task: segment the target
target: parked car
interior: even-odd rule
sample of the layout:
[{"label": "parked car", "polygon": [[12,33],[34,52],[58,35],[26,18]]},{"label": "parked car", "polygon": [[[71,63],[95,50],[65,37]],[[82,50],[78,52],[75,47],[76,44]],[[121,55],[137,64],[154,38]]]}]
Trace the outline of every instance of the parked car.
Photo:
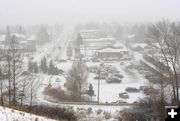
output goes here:
[{"label": "parked car", "polygon": [[108,83],[121,83],[123,81],[119,78],[115,77],[109,77],[111,78],[107,78],[106,81]]},{"label": "parked car", "polygon": [[114,74],[114,76],[122,79],[123,77],[123,75],[119,74]]},{"label": "parked car", "polygon": [[126,90],[126,92],[139,92],[139,89],[138,89],[134,87],[128,87],[124,90]]},{"label": "parked car", "polygon": [[59,62],[66,62],[66,60],[62,59],[60,59]]},{"label": "parked car", "polygon": [[125,99],[129,99],[129,96],[127,92],[121,92],[123,93],[119,93],[119,97]]}]

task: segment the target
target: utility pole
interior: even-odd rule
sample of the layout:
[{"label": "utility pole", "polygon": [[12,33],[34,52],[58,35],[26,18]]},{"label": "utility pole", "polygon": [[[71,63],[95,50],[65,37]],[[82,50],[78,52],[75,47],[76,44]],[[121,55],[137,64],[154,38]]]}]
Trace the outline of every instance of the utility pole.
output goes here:
[{"label": "utility pole", "polygon": [[99,99],[100,87],[100,69],[99,67],[99,72],[98,85],[98,102],[99,104]]},{"label": "utility pole", "polygon": [[99,104],[100,91],[100,79],[101,71],[101,67],[104,65],[101,63],[99,68],[99,72],[98,85],[98,102]]}]

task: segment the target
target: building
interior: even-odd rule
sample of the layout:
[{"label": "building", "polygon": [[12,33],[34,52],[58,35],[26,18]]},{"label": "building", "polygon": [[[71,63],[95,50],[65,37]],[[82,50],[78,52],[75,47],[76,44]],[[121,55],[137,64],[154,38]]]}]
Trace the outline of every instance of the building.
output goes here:
[{"label": "building", "polygon": [[127,51],[127,49],[123,47],[118,47],[118,48],[116,47],[111,46],[107,47],[97,50],[95,56],[96,54],[97,59],[98,58],[106,61],[107,59],[107,61],[112,60],[116,61],[114,60],[119,60],[130,59],[130,53],[128,49]]},{"label": "building", "polygon": [[[15,42],[15,46],[19,49],[25,52],[35,52],[36,50],[36,38],[37,37],[33,36],[28,37],[22,34],[17,33],[13,33],[9,36],[14,37]],[[1,48],[6,48],[8,46],[9,42],[6,42],[6,36],[7,35],[3,34],[1,35],[0,36],[0,48],[3,49]]]},{"label": "building", "polygon": [[106,47],[107,47],[111,45],[115,42],[115,38],[100,30],[82,30],[80,31],[80,35],[82,38],[82,43],[80,45],[80,51],[82,55],[87,56],[93,56],[95,54],[96,50]]},{"label": "building", "polygon": [[26,47],[27,45],[26,51],[29,52],[35,52],[36,50],[36,42],[37,40],[36,36],[31,36],[27,38],[27,43]]}]

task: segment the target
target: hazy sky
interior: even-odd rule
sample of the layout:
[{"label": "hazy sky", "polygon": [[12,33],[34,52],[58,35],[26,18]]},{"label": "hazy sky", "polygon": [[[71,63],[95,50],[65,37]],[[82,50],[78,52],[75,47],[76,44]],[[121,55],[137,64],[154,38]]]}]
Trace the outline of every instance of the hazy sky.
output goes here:
[{"label": "hazy sky", "polygon": [[131,22],[147,22],[160,20],[163,18],[167,18],[171,20],[180,20],[180,0],[0,0],[0,25],[13,24],[27,24],[48,23],[52,23],[52,24],[64,22],[89,21],[93,20],[104,21],[108,21]]}]

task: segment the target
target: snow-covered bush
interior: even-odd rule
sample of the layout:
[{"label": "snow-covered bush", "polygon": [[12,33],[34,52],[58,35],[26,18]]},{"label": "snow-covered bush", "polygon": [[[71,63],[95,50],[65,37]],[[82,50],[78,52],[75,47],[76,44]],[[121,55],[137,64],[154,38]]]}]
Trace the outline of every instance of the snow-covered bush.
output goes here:
[{"label": "snow-covered bush", "polygon": [[102,112],[101,108],[100,110],[99,108],[96,112],[97,115],[101,114]]},{"label": "snow-covered bush", "polygon": [[104,117],[107,121],[107,119],[111,119],[112,117],[111,113],[105,112],[104,113]]},{"label": "snow-covered bush", "polygon": [[90,106],[87,110],[88,115],[89,114],[93,113],[93,111],[91,107]]}]

